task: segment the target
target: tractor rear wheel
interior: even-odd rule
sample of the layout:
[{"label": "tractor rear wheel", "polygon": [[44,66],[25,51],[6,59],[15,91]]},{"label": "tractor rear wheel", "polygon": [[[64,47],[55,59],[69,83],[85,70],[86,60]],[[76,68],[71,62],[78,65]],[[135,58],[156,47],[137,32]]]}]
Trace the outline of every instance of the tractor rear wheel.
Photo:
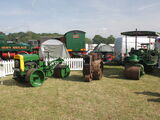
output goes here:
[{"label": "tractor rear wheel", "polygon": [[43,71],[37,69],[31,68],[33,69],[29,69],[26,74],[25,79],[32,87],[37,87],[42,85],[45,79],[45,76]]},{"label": "tractor rear wheel", "polygon": [[69,76],[70,72],[70,69],[68,65],[58,65],[54,70],[54,77],[60,78],[64,78]]},{"label": "tractor rear wheel", "polygon": [[134,66],[126,66],[124,72],[125,77],[129,79],[139,80],[140,78],[140,67]]}]

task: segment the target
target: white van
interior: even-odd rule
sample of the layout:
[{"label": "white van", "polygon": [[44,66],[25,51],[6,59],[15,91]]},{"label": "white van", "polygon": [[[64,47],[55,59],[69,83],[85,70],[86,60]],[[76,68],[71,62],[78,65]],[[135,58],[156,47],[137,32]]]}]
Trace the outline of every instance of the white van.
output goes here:
[{"label": "white van", "polygon": [[[128,55],[128,54],[131,50],[131,48],[134,48],[135,50],[135,41],[136,37],[134,36],[124,36],[120,37],[115,40],[115,44],[114,49],[115,60],[120,63],[123,63],[124,57]],[[152,39],[152,37],[144,36],[137,36],[137,49],[141,48],[141,44],[144,43],[150,43],[150,49],[154,49],[155,40],[154,36]],[[145,47],[144,45],[143,47]]]}]

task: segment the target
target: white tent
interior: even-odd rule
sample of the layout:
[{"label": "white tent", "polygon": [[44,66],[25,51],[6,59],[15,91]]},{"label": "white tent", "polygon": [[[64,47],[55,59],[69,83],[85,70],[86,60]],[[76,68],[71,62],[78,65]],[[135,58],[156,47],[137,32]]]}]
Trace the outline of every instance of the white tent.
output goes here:
[{"label": "white tent", "polygon": [[59,58],[57,57],[66,58],[70,58],[70,56],[65,46],[61,41],[54,39],[50,39],[46,41],[41,44],[40,53],[40,57],[47,58],[49,54],[50,59],[51,58]]},{"label": "white tent", "polygon": [[101,43],[102,44],[97,45],[94,50],[94,51],[101,52],[113,52],[113,47],[112,47],[109,45]]}]

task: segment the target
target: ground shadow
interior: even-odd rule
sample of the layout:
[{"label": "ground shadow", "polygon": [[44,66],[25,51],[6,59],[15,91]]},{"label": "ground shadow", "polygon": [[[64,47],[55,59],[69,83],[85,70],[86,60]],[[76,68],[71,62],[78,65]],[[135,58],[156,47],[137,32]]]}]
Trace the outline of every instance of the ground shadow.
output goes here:
[{"label": "ground shadow", "polygon": [[148,73],[148,74],[153,76],[160,77],[160,69],[156,68],[152,71],[154,72]]},{"label": "ground shadow", "polygon": [[15,79],[10,79],[6,80],[0,80],[0,85],[10,86],[14,86],[25,87],[30,87],[29,84],[22,82],[23,83],[13,80]]},{"label": "ground shadow", "polygon": [[67,81],[80,82],[84,82],[84,80],[83,75],[71,75],[66,78],[61,79]]},{"label": "ground shadow", "polygon": [[[160,97],[160,93],[154,92],[145,91],[143,92],[134,92],[137,94],[141,94],[150,96],[159,97]],[[160,98],[154,98],[150,99],[147,99],[147,101],[152,102],[160,102]]]},{"label": "ground shadow", "polygon": [[125,79],[124,74],[124,68],[104,68],[104,74],[103,72],[104,76],[105,77],[110,78],[114,78]]}]

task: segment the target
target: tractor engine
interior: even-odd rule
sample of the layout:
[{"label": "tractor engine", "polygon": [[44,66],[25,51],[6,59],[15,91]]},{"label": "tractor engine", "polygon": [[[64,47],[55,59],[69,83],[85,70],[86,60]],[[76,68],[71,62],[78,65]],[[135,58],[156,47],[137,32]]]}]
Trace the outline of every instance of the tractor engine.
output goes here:
[{"label": "tractor engine", "polygon": [[[26,80],[27,77],[26,77],[28,73],[29,70],[30,72],[30,69],[39,69],[37,68],[45,65],[45,62],[40,60],[38,55],[37,54],[33,54],[31,55],[29,54],[21,55],[17,54],[19,55],[15,55],[14,60],[15,65],[14,70],[13,78],[17,81],[22,82],[27,82],[27,78]],[[44,74],[43,72],[42,74]]]},{"label": "tractor engine", "polygon": [[56,77],[63,78],[69,76],[70,72],[70,70],[69,66],[63,63],[64,60],[60,58],[50,61],[46,62],[39,58],[39,55],[35,54],[26,54],[24,55],[16,55],[14,58],[15,63],[14,72],[13,78],[17,81],[20,82],[26,82],[30,84],[30,86],[37,87],[37,86],[41,86],[44,82],[47,76],[48,77]]},{"label": "tractor engine", "polygon": [[152,72],[154,68],[158,63],[158,51],[154,50],[144,49],[141,49],[137,50],[131,50],[131,52],[130,52],[128,57],[125,58],[125,69],[124,73],[126,77],[131,79],[135,79],[139,80],[141,75],[143,75],[145,72],[148,73]]},{"label": "tractor engine", "polygon": [[89,82],[93,80],[100,80],[102,78],[103,72],[103,62],[102,57],[100,53],[92,53],[88,55],[86,55],[84,56],[84,60],[83,71],[83,75],[85,79],[85,81]]}]

